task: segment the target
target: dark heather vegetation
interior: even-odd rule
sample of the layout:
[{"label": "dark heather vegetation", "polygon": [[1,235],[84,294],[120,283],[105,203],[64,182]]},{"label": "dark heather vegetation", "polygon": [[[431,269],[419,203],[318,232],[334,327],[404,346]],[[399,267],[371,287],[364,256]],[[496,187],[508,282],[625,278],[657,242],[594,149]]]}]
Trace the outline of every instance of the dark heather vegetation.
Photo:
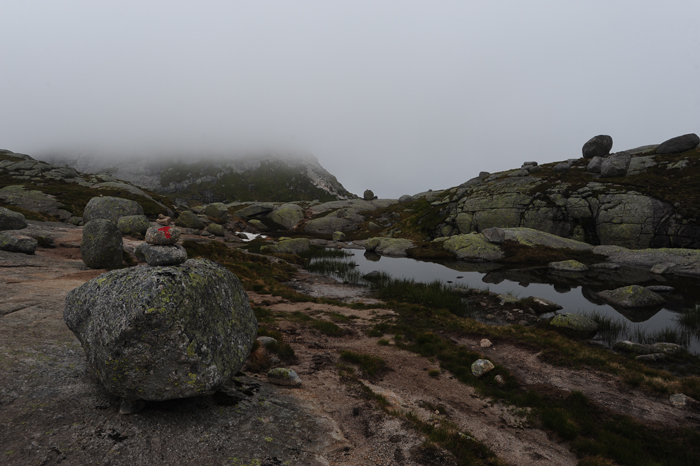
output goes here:
[{"label": "dark heather vegetation", "polygon": [[[506,326],[488,326],[465,316],[491,297],[480,290],[452,289],[438,282],[425,284],[383,276],[371,285],[376,296],[386,302],[380,306],[394,310],[394,315],[377,316],[368,334],[387,344],[391,341],[397,347],[437,361],[443,371],[448,371],[461,382],[473,386],[483,396],[528,410],[530,422],[553,433],[562,440],[570,442],[571,448],[581,459],[580,464],[659,465],[700,465],[700,433],[690,429],[656,428],[598,406],[581,393],[566,393],[553,389],[525,386],[506,368],[498,364],[494,369],[479,379],[471,374],[471,364],[484,356],[454,342],[461,337],[487,337],[495,343],[511,343],[539,351],[542,362],[577,369],[587,367],[617,375],[623,382],[654,393],[665,394],[680,392],[696,399],[700,398],[700,378],[697,374],[698,358],[685,353],[670,357],[664,366],[653,366],[566,337],[552,330],[544,323],[538,327]],[[427,437],[426,449],[436,444],[452,452],[461,464],[501,464],[487,448],[470,438],[446,421],[437,426],[422,422],[415,416],[394,411],[382,397],[373,393],[360,381],[354,367],[359,369],[363,377],[371,377],[382,369],[380,360],[359,353],[343,352],[338,369],[348,384],[355,386],[387,414],[402,417]],[[296,301],[323,302],[356,308],[378,307],[359,304],[348,304],[308,297],[290,290],[282,284],[293,275],[294,269],[283,262],[270,262],[267,258],[233,250],[220,243],[201,244],[185,242],[190,257],[209,257],[222,263],[239,276],[246,288]],[[255,308],[262,329],[267,328],[278,320],[291,320],[334,336],[334,323],[301,312],[279,313]],[[502,383],[495,381],[501,375]]]}]

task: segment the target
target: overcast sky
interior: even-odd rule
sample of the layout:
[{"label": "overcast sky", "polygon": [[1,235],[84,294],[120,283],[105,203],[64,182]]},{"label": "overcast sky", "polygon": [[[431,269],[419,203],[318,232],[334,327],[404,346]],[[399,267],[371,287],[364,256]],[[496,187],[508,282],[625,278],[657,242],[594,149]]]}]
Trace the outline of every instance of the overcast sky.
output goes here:
[{"label": "overcast sky", "polygon": [[527,1],[214,1],[64,1],[0,0],[0,147],[36,156],[67,148],[105,154],[146,154],[182,150],[194,154],[229,151],[243,144],[303,145],[349,190],[361,195],[367,187],[383,198],[458,185],[484,171],[494,172],[518,167],[525,161],[552,162],[581,156],[581,145],[596,134],[610,134],[614,141],[613,151],[654,143],[689,132],[700,133],[700,1],[531,0]]}]

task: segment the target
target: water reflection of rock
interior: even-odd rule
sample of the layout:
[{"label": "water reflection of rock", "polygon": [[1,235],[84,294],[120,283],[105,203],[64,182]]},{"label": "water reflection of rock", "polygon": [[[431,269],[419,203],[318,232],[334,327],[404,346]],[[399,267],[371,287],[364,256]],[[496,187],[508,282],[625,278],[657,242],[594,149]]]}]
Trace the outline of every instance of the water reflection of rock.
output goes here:
[{"label": "water reflection of rock", "polygon": [[365,251],[364,256],[368,261],[377,262],[381,259],[381,255],[378,254],[372,251]]},{"label": "water reflection of rock", "polygon": [[[485,274],[481,280],[486,284],[499,284],[505,281],[514,282],[525,288],[531,284],[551,284],[558,293],[566,293],[581,286],[583,298],[596,305],[608,304],[595,296],[597,292],[637,283],[643,286],[667,284],[673,284],[677,290],[663,294],[667,301],[663,308],[676,312],[681,312],[694,304],[698,299],[697,279],[691,282],[687,277],[666,277],[656,274],[644,269],[625,267],[616,270],[600,269],[592,268],[584,273],[559,272],[550,270],[546,267],[536,267],[512,269],[490,267],[491,271],[483,264],[469,264],[472,271],[477,271]],[[615,306],[616,310],[633,322],[640,322],[647,320],[658,312],[662,308],[641,310],[619,309]]]},{"label": "water reflection of rock", "polygon": [[630,321],[636,323],[644,322],[650,319],[664,308],[671,310],[668,305],[657,306],[644,308],[627,308],[609,303],[597,296],[597,292],[588,287],[582,287],[581,293],[584,298],[590,302],[597,305],[608,305],[610,306]]}]

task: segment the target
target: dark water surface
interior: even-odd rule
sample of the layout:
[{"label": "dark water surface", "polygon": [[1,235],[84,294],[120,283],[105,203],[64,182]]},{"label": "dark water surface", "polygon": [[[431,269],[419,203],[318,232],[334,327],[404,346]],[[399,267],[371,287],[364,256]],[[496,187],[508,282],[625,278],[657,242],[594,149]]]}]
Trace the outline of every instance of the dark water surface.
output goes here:
[{"label": "dark water surface", "polygon": [[[425,283],[437,280],[459,284],[478,289],[485,289],[500,294],[511,294],[519,298],[533,296],[545,298],[563,306],[562,312],[597,313],[625,323],[631,333],[640,331],[652,333],[668,328],[684,331],[677,321],[679,316],[700,304],[700,279],[673,275],[657,275],[646,270],[623,267],[617,270],[593,269],[584,274],[554,272],[547,267],[509,268],[493,264],[477,264],[458,261],[437,263],[403,258],[382,257],[356,250],[348,260],[357,263],[359,271],[364,274],[374,271],[385,272],[396,278],[406,278]],[[661,293],[667,300],[663,307],[641,310],[617,309],[597,299],[594,293],[634,284],[643,286],[658,285],[671,286],[676,289],[669,293]],[[687,343],[692,353],[700,353],[700,344],[697,333],[685,329]]]}]

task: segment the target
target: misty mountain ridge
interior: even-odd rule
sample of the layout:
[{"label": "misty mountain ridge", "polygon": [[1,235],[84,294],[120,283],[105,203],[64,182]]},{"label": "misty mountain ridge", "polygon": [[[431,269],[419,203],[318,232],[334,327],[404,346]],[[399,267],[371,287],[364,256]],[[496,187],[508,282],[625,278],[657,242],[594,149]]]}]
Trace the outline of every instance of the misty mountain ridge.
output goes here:
[{"label": "misty mountain ridge", "polygon": [[199,156],[156,156],[152,157],[134,156],[121,158],[113,157],[103,157],[93,154],[50,153],[41,158],[52,164],[65,164],[81,172],[92,174],[107,173],[116,178],[128,181],[140,187],[167,195],[184,204],[191,200],[204,203],[242,201],[272,201],[283,202],[297,200],[317,200],[324,201],[341,200],[358,197],[345,189],[336,177],[323,168],[316,157],[308,152],[285,152],[270,151],[257,153]]}]

